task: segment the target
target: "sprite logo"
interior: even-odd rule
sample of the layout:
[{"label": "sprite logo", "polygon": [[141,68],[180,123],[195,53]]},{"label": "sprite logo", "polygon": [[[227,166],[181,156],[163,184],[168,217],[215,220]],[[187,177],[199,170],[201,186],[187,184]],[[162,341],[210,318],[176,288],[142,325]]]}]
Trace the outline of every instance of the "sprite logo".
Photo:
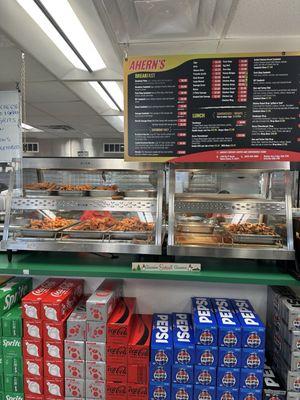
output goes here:
[{"label": "sprite logo", "polygon": [[167,396],[166,390],[163,387],[159,386],[155,388],[153,392],[153,397],[158,400],[165,400]]},{"label": "sprite logo", "polygon": [[24,400],[23,396],[15,395],[16,396],[9,395],[5,395],[5,400]]},{"label": "sprite logo", "polygon": [[212,400],[212,396],[210,394],[207,390],[202,390],[200,393],[199,391],[198,400]]},{"label": "sprite logo", "polygon": [[[27,292],[27,287],[26,285],[22,285],[18,287],[15,293],[10,293],[5,296],[4,301],[4,305],[3,310],[10,310],[14,304],[15,304],[23,297],[24,297]],[[13,288],[8,288],[11,289]]]},{"label": "sprite logo", "polygon": [[2,342],[3,347],[7,348],[8,347],[20,347],[21,345],[21,341],[17,339],[9,340],[7,339],[3,339]]},{"label": "sprite logo", "polygon": [[235,386],[236,380],[236,379],[233,373],[231,372],[226,372],[222,378],[222,382],[225,387],[231,387]]},{"label": "sprite logo", "polygon": [[180,368],[176,374],[176,381],[180,383],[187,383],[189,380],[190,379],[189,374],[185,369],[181,368],[181,370]]},{"label": "sprite logo", "polygon": [[189,400],[189,395],[187,391],[183,388],[181,388],[176,392],[175,399],[178,400]]}]

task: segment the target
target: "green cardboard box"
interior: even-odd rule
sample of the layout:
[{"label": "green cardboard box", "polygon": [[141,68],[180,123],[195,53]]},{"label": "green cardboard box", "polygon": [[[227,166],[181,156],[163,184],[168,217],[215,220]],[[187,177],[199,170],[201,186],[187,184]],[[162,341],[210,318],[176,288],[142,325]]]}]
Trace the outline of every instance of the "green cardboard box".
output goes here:
[{"label": "green cardboard box", "polygon": [[24,400],[24,393],[10,393],[6,392],[3,396],[2,398],[0,397],[1,400],[2,400],[3,397],[3,400]]},{"label": "green cardboard box", "polygon": [[32,278],[28,277],[16,277],[11,279],[1,286],[0,287],[0,317],[7,312],[15,305],[20,302],[21,298],[30,291],[32,290]]},{"label": "green cardboard box", "polygon": [[10,375],[6,374],[4,377],[4,392],[7,393],[18,393],[23,392],[23,377],[21,376]]},{"label": "green cardboard box", "polygon": [[4,371],[4,362],[2,354],[2,349],[1,347],[0,360],[0,375],[3,375]]},{"label": "green cardboard box", "polygon": [[2,316],[1,320],[2,330],[2,336],[5,337],[22,337],[22,312],[21,305],[17,305],[12,308],[12,309]]},{"label": "green cardboard box", "polygon": [[4,391],[4,375],[1,375],[0,378],[0,392],[3,393]]},{"label": "green cardboard box", "polygon": [[22,357],[10,356],[6,356],[4,360],[3,365],[5,373],[6,374],[14,375],[18,376],[22,376],[23,374],[23,359]]},{"label": "green cardboard box", "polygon": [[15,357],[22,357],[22,342],[21,338],[17,338],[11,337],[13,338],[7,337],[3,337],[2,339],[1,337],[2,348],[3,358],[4,360],[10,356]]}]

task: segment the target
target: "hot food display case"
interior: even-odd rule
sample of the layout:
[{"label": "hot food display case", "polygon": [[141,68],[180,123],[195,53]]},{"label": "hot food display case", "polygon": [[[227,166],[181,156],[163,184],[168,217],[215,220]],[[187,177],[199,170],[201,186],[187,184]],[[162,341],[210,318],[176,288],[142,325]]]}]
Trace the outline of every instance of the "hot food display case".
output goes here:
[{"label": "hot food display case", "polygon": [[29,250],[116,253],[147,254],[161,254],[163,235],[163,193],[165,173],[163,165],[146,163],[128,163],[117,159],[70,158],[24,158],[23,163],[23,190],[13,193],[14,177],[12,173],[7,201],[7,213],[4,225],[2,248],[6,250]]},{"label": "hot food display case", "polygon": [[289,163],[272,163],[271,168],[265,164],[255,164],[250,168],[245,164],[239,164],[229,170],[220,165],[178,164],[170,164],[169,181],[168,244],[168,255],[258,259],[283,260],[294,260],[293,228],[292,221],[292,195],[294,175],[289,170]]}]

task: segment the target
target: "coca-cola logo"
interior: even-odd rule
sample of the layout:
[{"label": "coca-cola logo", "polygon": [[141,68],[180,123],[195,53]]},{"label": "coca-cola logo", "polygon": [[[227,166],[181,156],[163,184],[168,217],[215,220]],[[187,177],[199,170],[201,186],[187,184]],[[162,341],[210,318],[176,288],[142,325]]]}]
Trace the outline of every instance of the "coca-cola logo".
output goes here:
[{"label": "coca-cola logo", "polygon": [[115,328],[111,327],[109,330],[110,335],[112,336],[116,336],[123,337],[127,336],[127,327],[123,327]]},{"label": "coca-cola logo", "polygon": [[112,348],[108,348],[107,351],[110,355],[121,355],[126,356],[126,346],[121,346],[123,347]]},{"label": "coca-cola logo", "polygon": [[39,287],[41,288],[37,288],[31,292],[34,295],[40,295],[48,291],[49,287]]},{"label": "coca-cola logo", "polygon": [[125,395],[126,393],[126,386],[124,385],[116,386],[118,387],[112,386],[114,387],[107,385],[107,391],[111,394],[121,394]]},{"label": "coca-cola logo", "polygon": [[127,372],[126,370],[126,366],[120,366],[116,367],[108,366],[108,370],[111,374],[121,376],[125,376]]},{"label": "coca-cola logo", "polygon": [[68,290],[63,288],[60,288],[58,289],[50,294],[52,295],[50,296],[55,297],[61,297],[65,294],[68,293]]},{"label": "coca-cola logo", "polygon": [[145,349],[130,349],[129,351],[129,355],[133,356],[134,357],[147,357],[149,355],[149,351],[146,347]]},{"label": "coca-cola logo", "polygon": [[146,396],[147,394],[147,388],[145,387],[137,388],[139,387],[132,386],[130,388],[129,386],[128,392],[133,395],[137,395]]}]

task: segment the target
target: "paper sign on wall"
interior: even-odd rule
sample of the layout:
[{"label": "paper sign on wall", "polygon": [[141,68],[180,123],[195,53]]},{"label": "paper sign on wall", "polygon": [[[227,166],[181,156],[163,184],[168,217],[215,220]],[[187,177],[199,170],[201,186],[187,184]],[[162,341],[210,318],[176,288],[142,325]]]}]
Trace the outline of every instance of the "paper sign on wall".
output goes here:
[{"label": "paper sign on wall", "polygon": [[21,158],[22,152],[22,134],[21,130],[20,107],[20,97],[18,91],[0,91],[0,162],[11,162],[13,158]]}]

